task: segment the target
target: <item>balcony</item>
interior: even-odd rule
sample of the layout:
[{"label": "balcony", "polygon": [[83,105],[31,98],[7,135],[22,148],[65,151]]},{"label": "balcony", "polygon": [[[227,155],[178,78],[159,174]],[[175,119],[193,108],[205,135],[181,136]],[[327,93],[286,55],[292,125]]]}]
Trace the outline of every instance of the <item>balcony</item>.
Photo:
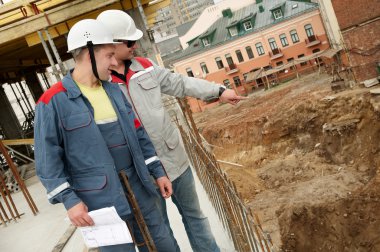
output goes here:
[{"label": "balcony", "polygon": [[269,52],[270,58],[272,60],[277,59],[283,57],[283,53],[282,53],[281,49],[277,48],[274,49],[273,48],[271,52]]},{"label": "balcony", "polygon": [[306,39],[305,40],[306,47],[310,47],[320,44],[321,42],[318,37],[317,35],[314,35],[310,36]]},{"label": "balcony", "polygon": [[235,65],[237,64],[231,64],[227,67],[225,67],[225,70],[228,75],[239,72],[239,70],[237,66]]}]

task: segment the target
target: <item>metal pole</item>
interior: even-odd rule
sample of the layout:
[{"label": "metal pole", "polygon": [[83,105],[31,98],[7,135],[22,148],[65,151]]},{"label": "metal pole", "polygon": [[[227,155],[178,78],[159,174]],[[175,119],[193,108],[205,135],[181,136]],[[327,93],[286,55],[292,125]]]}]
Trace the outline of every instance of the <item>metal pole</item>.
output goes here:
[{"label": "metal pole", "polygon": [[[14,203],[9,191],[6,186],[5,182],[3,178],[3,175],[0,175],[0,181],[2,189],[0,192],[0,194],[3,198],[5,204],[8,209],[9,212],[13,219],[16,221],[16,217],[20,218],[20,216]],[[9,200],[11,203],[12,204],[10,205],[7,198],[9,198]],[[14,209],[16,213],[14,214],[12,207]]]},{"label": "metal pole", "polygon": [[126,195],[132,208],[134,216],[139,227],[141,233],[143,237],[147,248],[149,252],[157,252],[157,249],[153,240],[150,234],[150,232],[147,226],[139,206],[132,189],[130,185],[126,174],[125,171],[121,171],[119,174],[124,184],[126,191]]},{"label": "metal pole", "polygon": [[9,84],[14,95],[18,104],[20,107],[25,117],[26,119],[27,117],[27,115],[22,105],[18,96],[12,86],[12,84]]},{"label": "metal pole", "polygon": [[36,215],[38,212],[37,206],[35,204],[28,190],[20,176],[16,167],[8,153],[7,150],[1,140],[0,141],[0,153],[1,151],[8,164],[12,172],[14,177],[20,188],[26,200],[34,215]]},{"label": "metal pole", "polygon": [[20,82],[20,87],[25,98],[30,108],[30,112],[34,115],[34,110],[29,100],[24,87],[23,86],[22,82]]},{"label": "metal pole", "polygon": [[53,74],[54,74],[58,81],[61,81],[61,78],[56,67],[52,57],[50,53],[49,49],[42,35],[41,31],[37,31],[39,37],[43,46],[45,52],[48,58],[50,64],[53,70]]},{"label": "metal pole", "polygon": [[48,29],[45,28],[45,32],[47,36],[50,46],[51,47],[55,57],[56,61],[57,61],[60,68],[62,74],[65,75],[67,74],[67,72],[66,68],[61,59],[57,49],[54,43],[54,42],[51,37],[49,31],[48,33]]},{"label": "metal pole", "polygon": [[25,91],[19,87],[22,85],[19,82],[15,83],[16,88],[18,92],[21,96],[20,98],[23,102],[25,104],[27,111],[28,109],[28,113],[29,113],[34,110],[33,109],[27,98]]},{"label": "metal pole", "polygon": [[147,20],[142,6],[140,0],[136,0],[137,5],[145,27],[146,31],[148,34],[149,39],[151,42],[156,59],[157,63],[161,64],[158,58],[159,52],[156,45],[154,41],[153,34],[149,34],[150,30],[148,26]]},{"label": "metal pole", "polygon": [[41,72],[41,75],[44,82],[46,88],[49,89],[50,87],[50,85],[45,72]]}]

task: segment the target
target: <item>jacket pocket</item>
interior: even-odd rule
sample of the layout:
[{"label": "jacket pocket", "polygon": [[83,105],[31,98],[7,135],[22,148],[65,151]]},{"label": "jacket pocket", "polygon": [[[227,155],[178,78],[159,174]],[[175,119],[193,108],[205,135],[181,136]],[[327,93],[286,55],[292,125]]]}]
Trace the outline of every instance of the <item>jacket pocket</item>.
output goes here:
[{"label": "jacket pocket", "polygon": [[95,137],[91,129],[92,118],[89,111],[85,111],[87,112],[82,112],[70,115],[64,118],[61,118],[62,126],[65,131],[65,135],[67,139],[69,145],[74,145],[78,146],[79,145],[82,149],[85,145],[89,144],[91,145],[95,143]]},{"label": "jacket pocket", "polygon": [[65,130],[70,131],[74,130],[88,126],[91,122],[91,120],[92,120],[90,115],[89,112],[81,112],[83,113],[74,114],[69,116],[62,119],[62,123]]},{"label": "jacket pocket", "polygon": [[171,150],[173,150],[178,146],[179,142],[179,136],[176,130],[174,128],[173,130],[164,140],[167,147]]},{"label": "jacket pocket", "polygon": [[153,108],[158,108],[162,107],[161,94],[160,86],[159,85],[157,81],[152,77],[151,73],[146,73],[141,76],[137,77],[137,82],[141,88],[143,92],[142,97],[139,97],[139,99],[145,99],[149,106]]},{"label": "jacket pocket", "polygon": [[101,190],[105,187],[107,183],[107,179],[106,175],[98,175],[98,176],[78,177],[73,179],[73,185],[76,191],[81,192],[88,191]]},{"label": "jacket pocket", "polygon": [[110,205],[111,197],[108,184],[106,175],[102,175],[90,176],[85,177],[73,177],[72,181],[74,189],[79,198],[86,204],[90,211],[96,209],[102,208]]}]

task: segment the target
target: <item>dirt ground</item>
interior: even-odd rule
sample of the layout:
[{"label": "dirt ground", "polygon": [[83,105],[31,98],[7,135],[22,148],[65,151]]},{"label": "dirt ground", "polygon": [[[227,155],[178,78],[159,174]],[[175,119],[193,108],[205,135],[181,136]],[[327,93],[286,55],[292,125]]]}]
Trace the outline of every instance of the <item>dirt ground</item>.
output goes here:
[{"label": "dirt ground", "polygon": [[237,185],[247,204],[258,213],[265,231],[269,233],[274,244],[282,251],[380,251],[380,97],[369,94],[369,88],[358,87],[337,93],[331,91],[330,86],[331,76],[314,73],[265,91],[261,90],[255,91],[249,98],[234,107],[227,104],[219,105],[202,113],[193,115],[203,136],[213,149],[217,159],[240,164],[245,167],[221,164],[222,168]]}]

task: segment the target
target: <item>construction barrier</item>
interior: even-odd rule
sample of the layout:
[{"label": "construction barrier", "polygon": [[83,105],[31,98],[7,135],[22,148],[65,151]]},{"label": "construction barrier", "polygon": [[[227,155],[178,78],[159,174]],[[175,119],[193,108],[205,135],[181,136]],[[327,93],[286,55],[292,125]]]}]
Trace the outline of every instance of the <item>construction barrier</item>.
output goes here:
[{"label": "construction barrier", "polygon": [[256,252],[268,252],[273,251],[270,237],[263,230],[257,215],[248,207],[244,204],[241,196],[237,190],[235,185],[221,169],[214,155],[203,146],[200,136],[194,122],[189,108],[185,100],[178,100],[185,118],[185,125],[178,125],[183,141],[186,150],[191,163],[197,174],[222,223],[232,240],[236,251],[243,252],[253,251]]}]

